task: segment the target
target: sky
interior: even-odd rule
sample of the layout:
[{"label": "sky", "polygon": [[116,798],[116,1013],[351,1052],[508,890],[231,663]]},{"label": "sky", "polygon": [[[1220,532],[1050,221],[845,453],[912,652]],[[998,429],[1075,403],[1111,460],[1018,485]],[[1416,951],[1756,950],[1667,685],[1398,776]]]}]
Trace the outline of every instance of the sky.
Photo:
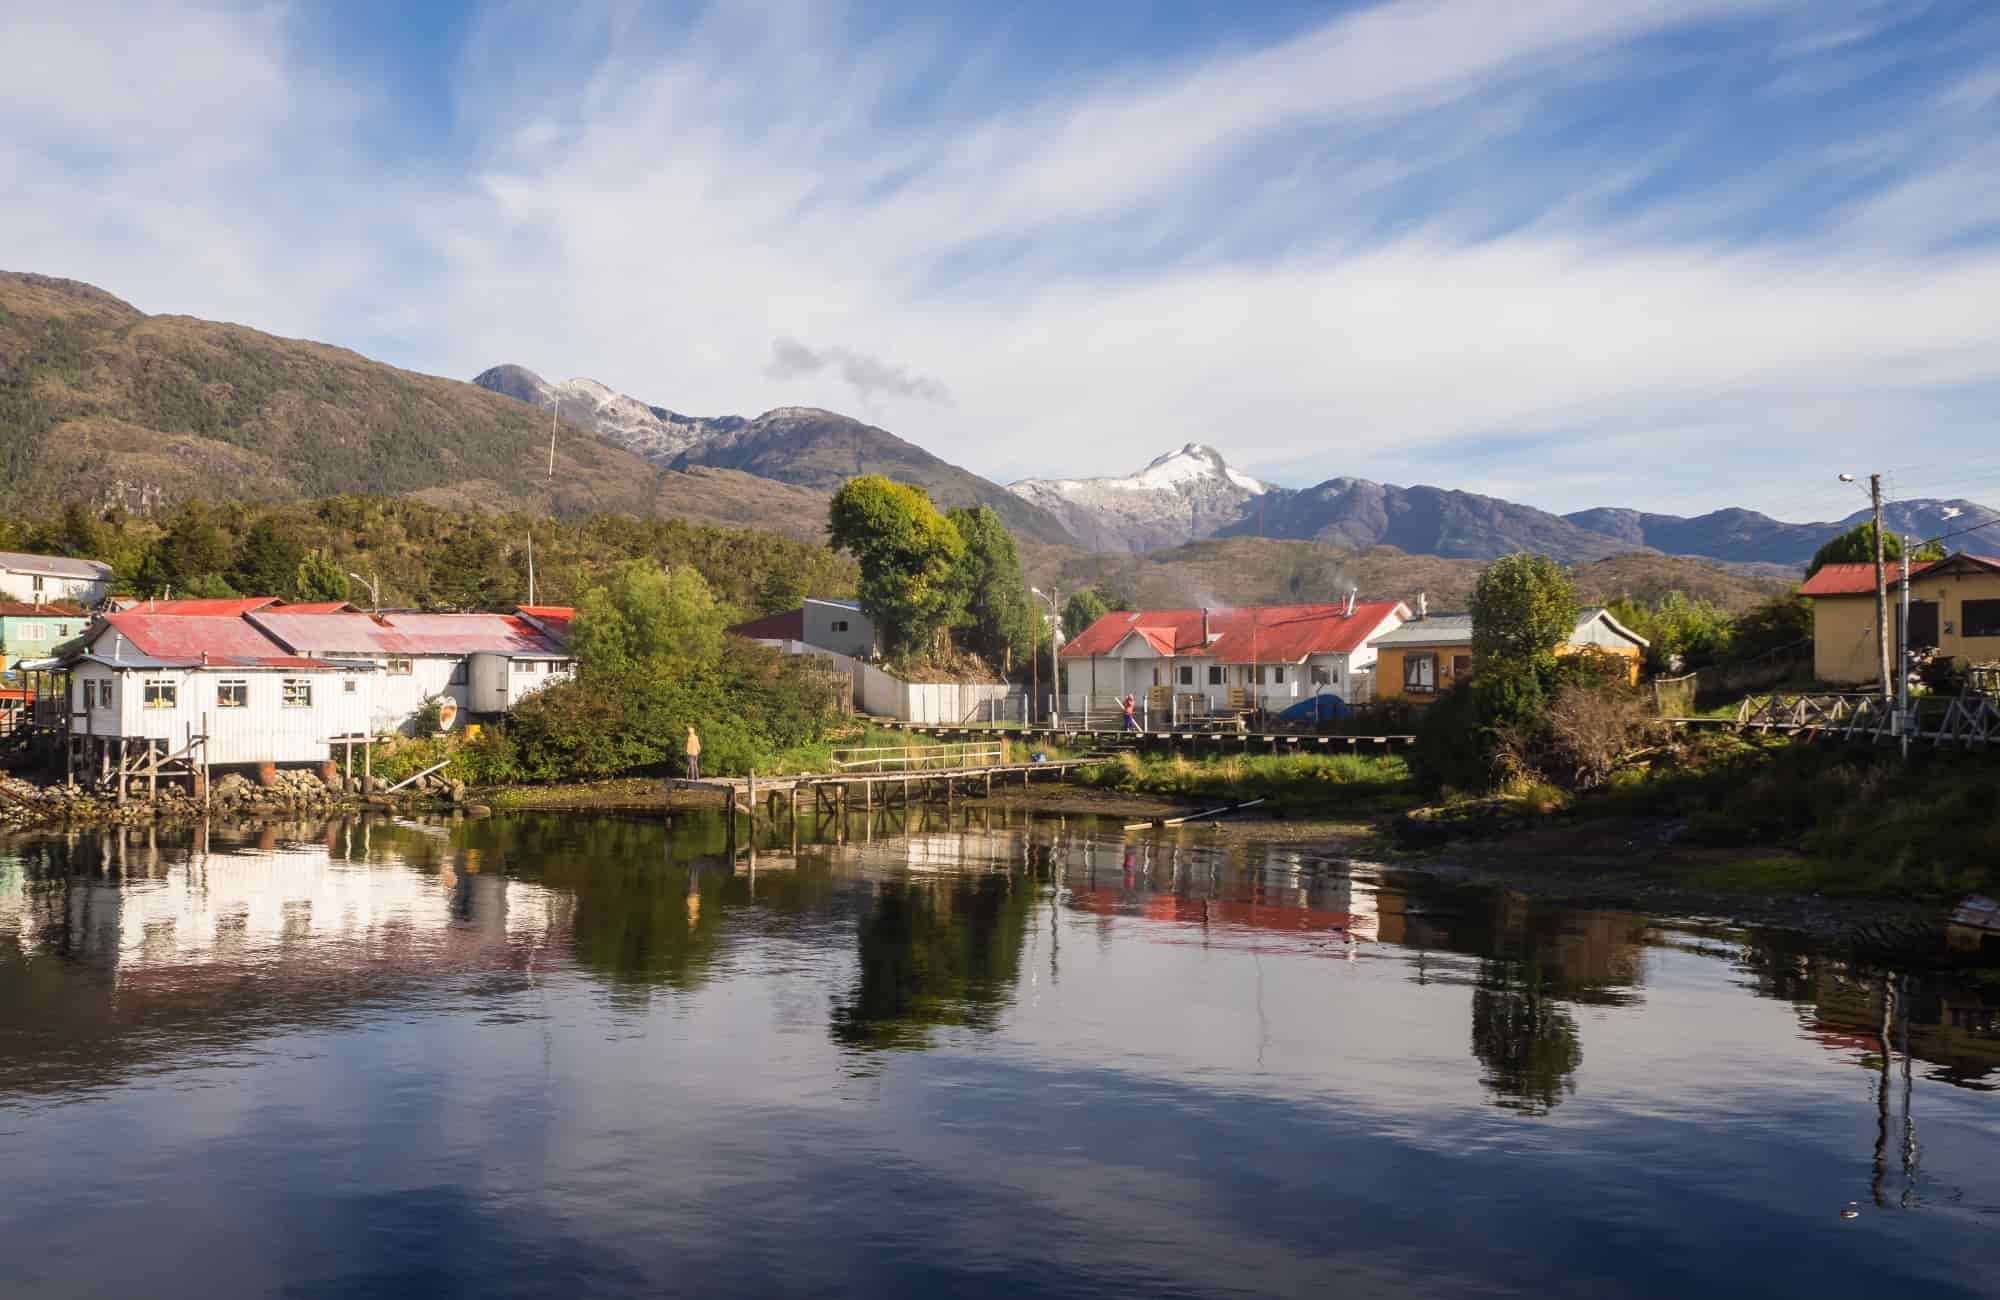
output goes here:
[{"label": "sky", "polygon": [[813,404],[854,414],[994,479],[1126,473],[1188,440],[1216,445],[1239,468],[1294,487],[1344,475],[1483,491],[1559,511],[1613,504],[1682,513],[1740,504],[1792,519],[1839,518],[1861,503],[1837,473],[1887,472],[1892,495],[2000,498],[2000,5],[1978,0],[1390,0],[1348,4],[1132,2],[587,4],[72,0],[9,14],[0,110],[0,267],[82,278],[151,311],[227,319],[459,379],[508,361],[557,379],[585,375],[658,405],[701,416]]}]

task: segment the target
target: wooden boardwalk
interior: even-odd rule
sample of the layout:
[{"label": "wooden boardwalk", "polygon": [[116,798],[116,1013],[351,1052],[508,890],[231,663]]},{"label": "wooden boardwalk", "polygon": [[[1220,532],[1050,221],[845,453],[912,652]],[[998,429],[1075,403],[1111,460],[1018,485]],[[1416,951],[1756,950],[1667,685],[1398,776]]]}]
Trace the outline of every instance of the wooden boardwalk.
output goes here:
[{"label": "wooden boardwalk", "polygon": [[1880,695],[1849,694],[1774,694],[1761,701],[1746,699],[1734,717],[1677,717],[1664,720],[1682,729],[1721,729],[1781,734],[1810,739],[1835,739],[1873,743],[1900,741],[1906,726],[1909,739],[1941,747],[1980,749],[2000,745],[2000,698],[1970,690],[1954,698],[1925,697],[1913,702],[1907,721]]},{"label": "wooden boardwalk", "polygon": [[1023,730],[898,722],[890,724],[900,730],[960,743],[1003,737],[1028,743],[1070,746],[1082,745],[1178,752],[1192,757],[1207,754],[1256,753],[1283,754],[1308,753],[1389,753],[1415,743],[1414,734],[1350,735],[1312,733],[1173,730],[1137,731],[1096,727],[1039,726]]},{"label": "wooden boardwalk", "polygon": [[1042,762],[993,762],[947,767],[915,767],[884,771],[841,771],[766,777],[671,778],[666,782],[669,794],[682,792],[714,798],[733,813],[753,818],[799,814],[802,796],[814,815],[933,802],[950,803],[962,798],[988,795],[1018,782],[1021,788],[1030,788],[1036,777],[1056,781],[1101,759],[1074,759]]}]

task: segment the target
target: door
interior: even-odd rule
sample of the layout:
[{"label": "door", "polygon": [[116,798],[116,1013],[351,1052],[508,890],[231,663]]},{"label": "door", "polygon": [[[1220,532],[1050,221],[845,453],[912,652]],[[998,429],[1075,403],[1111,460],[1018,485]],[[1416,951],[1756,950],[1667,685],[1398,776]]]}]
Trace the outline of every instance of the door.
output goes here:
[{"label": "door", "polygon": [[1908,647],[1913,650],[1934,649],[1939,645],[1939,608],[1937,602],[1912,600],[1910,607],[1908,630]]}]

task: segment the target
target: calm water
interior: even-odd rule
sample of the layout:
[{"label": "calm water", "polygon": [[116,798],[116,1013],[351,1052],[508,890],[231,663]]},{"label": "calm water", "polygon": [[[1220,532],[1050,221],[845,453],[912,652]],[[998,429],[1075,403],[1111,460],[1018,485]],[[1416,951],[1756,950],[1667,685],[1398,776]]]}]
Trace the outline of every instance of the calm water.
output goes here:
[{"label": "calm water", "polygon": [[[508,817],[453,827],[377,824],[191,840],[73,837],[0,854],[0,1296],[1041,1295],[1992,1295],[2000,1292],[2000,979],[1858,970],[1778,938],[1554,907],[1271,846],[1227,846],[995,815],[994,821],[729,860],[713,827],[609,816]],[[1884,1057],[1884,989],[1896,998]]]}]

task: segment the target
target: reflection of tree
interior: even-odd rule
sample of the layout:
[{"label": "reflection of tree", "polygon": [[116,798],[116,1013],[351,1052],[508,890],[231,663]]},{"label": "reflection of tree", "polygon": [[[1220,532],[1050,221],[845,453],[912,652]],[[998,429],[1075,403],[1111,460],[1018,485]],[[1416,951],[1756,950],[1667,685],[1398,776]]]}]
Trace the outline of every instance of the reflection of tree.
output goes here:
[{"label": "reflection of tree", "polygon": [[1028,920],[1036,898],[1033,889],[1017,888],[1009,876],[1001,874],[884,882],[858,928],[860,978],[848,998],[834,1009],[831,1031],[837,1042],[862,1049],[927,1046],[931,1028],[948,1024],[991,1030],[1018,980]]},{"label": "reflection of tree", "polygon": [[1495,1105],[1534,1114],[1546,1114],[1574,1090],[1573,1073],[1581,1064],[1582,1054],[1576,1022],[1552,992],[1537,962],[1482,959],[1472,998],[1472,1051],[1485,1067],[1481,1082],[1496,1093]]}]

